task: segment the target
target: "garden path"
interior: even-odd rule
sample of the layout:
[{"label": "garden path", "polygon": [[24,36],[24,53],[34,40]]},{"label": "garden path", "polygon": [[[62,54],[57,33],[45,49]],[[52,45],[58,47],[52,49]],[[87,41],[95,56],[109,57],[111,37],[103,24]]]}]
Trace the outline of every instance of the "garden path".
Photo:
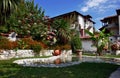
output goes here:
[{"label": "garden path", "polygon": [[120,66],[116,71],[111,74],[109,78],[120,78]]}]

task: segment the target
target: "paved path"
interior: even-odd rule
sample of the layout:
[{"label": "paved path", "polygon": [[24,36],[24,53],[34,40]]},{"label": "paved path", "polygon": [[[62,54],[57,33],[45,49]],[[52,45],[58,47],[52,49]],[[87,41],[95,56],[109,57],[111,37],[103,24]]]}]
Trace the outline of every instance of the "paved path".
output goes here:
[{"label": "paved path", "polygon": [[116,71],[111,74],[109,78],[120,78],[120,66]]}]

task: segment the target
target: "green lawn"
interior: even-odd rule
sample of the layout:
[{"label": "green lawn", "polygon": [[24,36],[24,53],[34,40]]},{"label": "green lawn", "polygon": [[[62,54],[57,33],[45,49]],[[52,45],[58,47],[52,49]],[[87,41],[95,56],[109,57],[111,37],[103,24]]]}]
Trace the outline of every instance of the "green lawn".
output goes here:
[{"label": "green lawn", "polygon": [[[109,55],[111,54],[107,55],[103,54],[105,55],[100,56],[106,58],[120,58],[120,55]],[[89,53],[83,53],[83,55],[92,56],[97,56],[95,54]]]},{"label": "green lawn", "polygon": [[25,67],[19,66],[15,64],[12,63],[13,60],[3,60],[5,61],[0,61],[0,78],[108,78],[111,73],[116,70],[119,66],[117,65],[102,63],[80,63],[82,64],[67,67],[59,68],[50,68],[38,67],[40,68],[34,67],[36,68],[32,67]]}]

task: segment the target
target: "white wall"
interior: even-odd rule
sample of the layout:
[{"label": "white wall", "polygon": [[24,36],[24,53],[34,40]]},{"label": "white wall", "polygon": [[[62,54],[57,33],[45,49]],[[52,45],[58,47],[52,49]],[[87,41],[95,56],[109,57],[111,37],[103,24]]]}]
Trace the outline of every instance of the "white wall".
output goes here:
[{"label": "white wall", "polygon": [[91,46],[93,45],[92,40],[88,40],[84,39],[86,40],[82,40],[82,46],[84,51],[96,51],[96,47]]},{"label": "white wall", "polygon": [[[89,26],[92,26],[89,31],[93,33],[93,32],[94,28],[93,30],[94,25],[93,22],[92,22],[88,20],[87,20],[85,24],[84,19],[83,17],[79,15],[78,17],[78,21],[81,26],[81,29],[87,29]],[[90,36],[86,33],[85,34],[86,36]],[[84,27],[85,27],[86,28],[84,28]]]},{"label": "white wall", "polygon": [[78,17],[78,21],[81,26],[81,29],[84,29],[84,18],[83,17],[79,15]]},{"label": "white wall", "polygon": [[93,26],[92,27],[90,30],[90,32],[94,33],[93,32],[93,28],[94,26],[93,22],[90,22],[89,20],[89,26]]},{"label": "white wall", "polygon": [[[94,25],[93,22],[92,22],[88,20],[87,21],[85,25],[84,18],[83,17],[79,15],[78,17],[78,21],[81,26],[81,29],[84,29],[84,26],[86,30],[89,26],[92,26],[89,31],[93,33],[93,29]],[[89,39],[83,39],[82,42],[82,46],[84,51],[96,51],[96,47],[93,47],[92,44],[93,44],[91,40]],[[86,32],[85,35],[85,36],[89,36]]]},{"label": "white wall", "polygon": [[110,42],[114,43],[116,40],[116,38],[112,36],[110,37],[109,38]]},{"label": "white wall", "polygon": [[[86,29],[90,26],[93,26],[88,30],[92,33],[93,33],[93,29],[94,25],[93,22],[87,20],[85,25],[85,29]],[[90,36],[87,34],[86,32],[86,36]]]}]

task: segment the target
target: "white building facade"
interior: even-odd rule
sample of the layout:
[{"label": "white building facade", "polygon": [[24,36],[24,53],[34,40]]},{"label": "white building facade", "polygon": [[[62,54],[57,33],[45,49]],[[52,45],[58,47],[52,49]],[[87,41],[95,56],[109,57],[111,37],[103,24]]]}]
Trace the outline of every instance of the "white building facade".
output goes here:
[{"label": "white building facade", "polygon": [[96,48],[91,46],[93,45],[93,43],[91,39],[90,40],[90,36],[85,32],[85,30],[89,30],[90,32],[94,33],[94,26],[95,22],[93,20],[92,22],[92,17],[89,15],[83,15],[76,11],[71,12],[67,13],[51,18],[53,19],[57,19],[55,18],[60,19],[58,18],[62,19],[60,18],[64,19],[69,22],[71,26],[70,29],[76,29],[78,32],[82,41],[83,52],[84,51],[96,51]]},{"label": "white building facade", "polygon": [[117,14],[115,15],[106,17],[101,20],[103,26],[99,29],[101,30],[106,29],[106,33],[112,33],[112,35],[113,36],[109,37],[109,40],[113,43],[117,41],[118,40],[120,40],[120,9],[116,10]]}]

